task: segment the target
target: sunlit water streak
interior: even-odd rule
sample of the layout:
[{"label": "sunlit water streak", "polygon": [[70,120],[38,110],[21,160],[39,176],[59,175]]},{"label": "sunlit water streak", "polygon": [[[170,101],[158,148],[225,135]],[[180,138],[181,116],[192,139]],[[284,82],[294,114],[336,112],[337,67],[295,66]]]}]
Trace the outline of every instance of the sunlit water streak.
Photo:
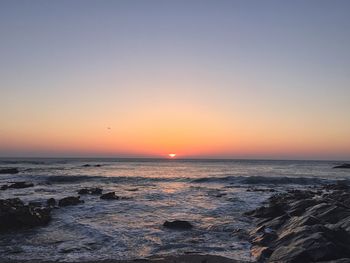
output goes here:
[{"label": "sunlit water streak", "polygon": [[[57,199],[76,194],[81,187],[101,187],[106,191],[115,191],[119,196],[130,197],[126,200],[108,201],[101,200],[96,196],[81,196],[85,203],[77,206],[54,209],[52,222],[47,226],[28,230],[2,234],[0,240],[0,254],[2,259],[47,259],[67,261],[97,259],[129,259],[145,257],[158,254],[199,253],[215,254],[237,259],[250,260],[248,240],[238,238],[235,229],[249,229],[253,226],[241,213],[256,207],[272,193],[246,191],[250,187],[272,187],[280,192],[292,187],[304,188],[309,185],[325,183],[340,179],[350,179],[350,171],[331,169],[335,162],[287,161],[221,160],[213,161],[184,160],[96,159],[27,159],[23,160],[8,159],[0,161],[0,167],[19,167],[20,173],[16,175],[0,175],[0,185],[13,181],[33,181],[36,187],[24,189],[0,191],[0,198],[18,197],[26,201],[44,201],[52,197]],[[164,220],[181,219],[191,221],[195,227],[190,231],[177,231],[164,229],[162,225]],[[83,167],[87,163],[91,167]],[[100,167],[93,166],[100,163]]]}]

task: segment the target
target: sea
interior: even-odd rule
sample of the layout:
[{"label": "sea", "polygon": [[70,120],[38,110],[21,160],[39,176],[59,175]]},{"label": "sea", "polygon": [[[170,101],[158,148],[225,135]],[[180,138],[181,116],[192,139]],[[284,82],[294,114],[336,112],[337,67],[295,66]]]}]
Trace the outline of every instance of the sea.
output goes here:
[{"label": "sea", "polygon": [[[301,189],[334,182],[338,180],[350,180],[350,169],[331,169],[340,162],[332,161],[235,160],[127,159],[53,159],[0,159],[0,168],[16,167],[20,170],[18,174],[0,174],[0,185],[21,181],[34,182],[34,188],[0,190],[0,199],[13,198],[17,197],[26,202],[35,201],[45,203],[48,198],[60,199],[69,196],[77,196],[79,189],[87,187],[101,187],[104,193],[113,191],[123,199],[117,200],[103,200],[93,195],[82,195],[83,204],[53,209],[51,222],[46,226],[29,229],[21,229],[0,233],[0,259],[5,260],[56,260],[68,262],[113,259],[138,259],[153,256],[181,254],[212,254],[240,260],[251,260],[250,244],[245,234],[255,226],[243,213],[262,205],[271,195],[291,189]],[[187,220],[195,227],[186,231],[163,228],[163,223],[168,220]]]}]

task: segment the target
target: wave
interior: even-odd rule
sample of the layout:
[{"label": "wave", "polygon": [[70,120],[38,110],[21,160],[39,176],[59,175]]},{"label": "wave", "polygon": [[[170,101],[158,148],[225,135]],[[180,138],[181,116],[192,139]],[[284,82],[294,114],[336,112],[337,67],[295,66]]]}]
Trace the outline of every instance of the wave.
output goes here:
[{"label": "wave", "polygon": [[[243,184],[292,184],[309,185],[324,184],[331,183],[337,181],[336,179],[330,179],[310,177],[292,177],[260,176],[226,176],[224,177],[210,177],[200,178],[192,180],[192,183],[220,183]],[[347,180],[344,181],[348,182]]]},{"label": "wave", "polygon": [[136,177],[126,176],[112,177],[100,176],[78,175],[57,175],[53,176],[40,176],[40,178],[49,183],[69,183],[80,182],[97,181],[103,183],[134,183],[157,182],[170,182],[189,181],[189,178],[183,178],[171,177],[167,178],[159,177],[142,177],[138,176]]},{"label": "wave", "polygon": [[[41,179],[49,183],[74,183],[95,181],[101,183],[140,183],[173,182],[186,182],[194,184],[203,183],[209,184],[212,183],[219,183],[243,185],[256,185],[260,184],[271,185],[284,185],[288,184],[301,185],[317,185],[333,183],[340,180],[338,179],[331,179],[311,177],[285,177],[269,176],[271,177],[263,176],[236,176],[214,177],[204,177],[195,179],[186,177],[144,177],[138,176],[134,177],[128,176],[111,177],[101,176],[77,175],[54,175],[50,176],[40,176]],[[350,184],[350,180],[343,179],[344,183]]]}]

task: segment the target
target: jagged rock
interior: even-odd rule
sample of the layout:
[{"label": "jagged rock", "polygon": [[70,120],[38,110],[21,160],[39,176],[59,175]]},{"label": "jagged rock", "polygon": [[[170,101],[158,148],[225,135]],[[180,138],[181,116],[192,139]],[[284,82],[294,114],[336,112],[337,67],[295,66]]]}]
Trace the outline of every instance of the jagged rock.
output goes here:
[{"label": "jagged rock", "polygon": [[1,168],[0,170],[0,174],[15,174],[19,173],[19,172],[18,168]]},{"label": "jagged rock", "polygon": [[173,221],[165,221],[163,225],[164,227],[172,229],[180,229],[185,230],[190,229],[194,226],[192,224],[187,221],[180,220],[177,220]]},{"label": "jagged rock", "polygon": [[26,205],[18,198],[14,198],[12,199],[0,199],[0,230],[2,231],[11,229],[15,229],[23,227],[30,227],[46,225],[51,219],[50,213],[50,209],[46,208],[39,207],[31,205]]},{"label": "jagged rock", "polygon": [[344,263],[350,256],[350,188],[342,182],[340,183],[323,186],[323,190],[311,191],[291,190],[285,193],[275,195],[268,199],[268,206],[263,206],[245,214],[256,218],[257,228],[250,232],[250,239],[252,244],[251,253],[259,262],[284,263],[325,262]]},{"label": "jagged rock", "polygon": [[350,190],[350,187],[347,181],[343,180],[339,181],[335,182],[337,183],[331,184],[327,184],[323,186],[323,190],[324,189],[329,191],[330,190]]},{"label": "jagged rock", "polygon": [[244,213],[247,215],[259,218],[271,218],[283,215],[285,212],[283,207],[284,206],[279,204],[275,204],[267,207],[263,206],[254,210],[250,212]]},{"label": "jagged rock", "polygon": [[109,200],[117,200],[121,198],[114,193],[116,192],[110,192],[108,193],[102,194],[100,197],[100,199]]},{"label": "jagged rock", "polygon": [[95,187],[97,188],[83,188],[78,191],[78,194],[82,195],[86,194],[93,195],[98,195],[102,194],[103,189],[99,188]]},{"label": "jagged rock", "polygon": [[59,199],[58,205],[62,207],[66,206],[77,205],[85,202],[82,200],[80,200],[80,196],[75,197],[73,196],[69,197],[66,197],[60,200]]}]

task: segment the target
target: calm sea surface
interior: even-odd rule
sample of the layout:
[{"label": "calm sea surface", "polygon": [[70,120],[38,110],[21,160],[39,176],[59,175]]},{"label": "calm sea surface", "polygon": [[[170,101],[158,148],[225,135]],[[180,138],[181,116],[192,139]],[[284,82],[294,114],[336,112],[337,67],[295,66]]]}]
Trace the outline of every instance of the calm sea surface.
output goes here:
[{"label": "calm sea surface", "polygon": [[[14,175],[0,175],[0,184],[19,181],[30,181],[36,184],[31,188],[0,191],[0,199],[18,197],[25,201],[45,201],[51,197],[58,199],[68,196],[77,195],[77,191],[83,187],[102,187],[104,192],[115,191],[117,195],[128,198],[124,200],[102,200],[97,196],[81,196],[85,203],[77,206],[54,209],[51,222],[48,226],[8,233],[0,234],[0,259],[46,259],[70,261],[76,260],[107,259],[131,259],[157,255],[185,253],[198,253],[215,254],[237,259],[250,260],[249,243],[236,233],[242,233],[241,229],[249,230],[252,226],[248,219],[242,216],[243,212],[255,208],[270,196],[270,192],[246,191],[252,187],[261,189],[270,188],[281,191],[292,188],[301,188],[341,180],[350,180],[350,171],[331,168],[340,162],[328,161],[273,161],[251,160],[195,160],[123,159],[0,159],[0,168],[9,167],[18,167],[21,173]],[[162,228],[163,221],[175,219],[189,220],[195,227],[190,231],[176,231]]]}]

